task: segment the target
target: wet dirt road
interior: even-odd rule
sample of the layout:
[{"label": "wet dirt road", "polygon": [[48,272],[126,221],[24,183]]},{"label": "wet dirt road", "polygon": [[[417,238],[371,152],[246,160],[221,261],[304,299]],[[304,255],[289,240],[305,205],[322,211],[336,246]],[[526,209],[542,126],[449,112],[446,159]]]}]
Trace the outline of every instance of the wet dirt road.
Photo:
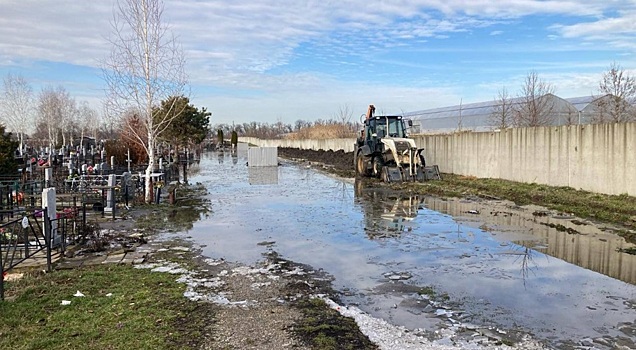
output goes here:
[{"label": "wet dirt road", "polygon": [[343,302],[356,305],[371,315],[408,328],[433,330],[454,325],[498,326],[508,334],[520,330],[559,348],[579,346],[605,348],[618,344],[633,348],[636,340],[636,261],[635,256],[616,252],[617,248],[630,246],[621,239],[603,232],[591,224],[533,208],[517,208],[509,203],[467,199],[444,200],[430,197],[424,198],[359,187],[351,180],[334,178],[306,167],[284,162],[279,168],[248,168],[244,157],[227,154],[208,153],[201,160],[198,173],[188,180],[206,185],[210,193],[212,213],[195,224],[187,234],[196,244],[203,246],[203,255],[251,264],[261,259],[262,254],[272,249],[287,259],[325,270],[334,277],[334,287],[344,293]]}]

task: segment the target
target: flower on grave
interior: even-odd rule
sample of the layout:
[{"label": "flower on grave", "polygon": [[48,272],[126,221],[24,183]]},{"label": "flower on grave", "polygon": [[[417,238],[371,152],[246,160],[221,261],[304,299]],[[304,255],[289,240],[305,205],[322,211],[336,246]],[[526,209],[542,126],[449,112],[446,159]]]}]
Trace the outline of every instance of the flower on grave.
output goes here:
[{"label": "flower on grave", "polygon": [[7,230],[4,228],[0,228],[0,238],[2,238],[6,240],[10,240],[13,239],[14,235],[11,231]]}]

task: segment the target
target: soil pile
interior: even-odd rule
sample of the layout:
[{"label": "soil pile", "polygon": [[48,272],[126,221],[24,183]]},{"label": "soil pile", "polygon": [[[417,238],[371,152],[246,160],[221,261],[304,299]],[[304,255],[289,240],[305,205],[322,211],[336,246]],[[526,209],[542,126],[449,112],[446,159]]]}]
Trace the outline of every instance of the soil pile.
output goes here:
[{"label": "soil pile", "polygon": [[310,150],[291,148],[279,148],[278,150],[279,156],[297,161],[306,161],[312,163],[318,163],[323,166],[330,168],[331,171],[341,176],[347,177],[351,177],[355,176],[353,152],[345,152],[342,150],[334,151],[330,150],[326,151],[322,150]]}]

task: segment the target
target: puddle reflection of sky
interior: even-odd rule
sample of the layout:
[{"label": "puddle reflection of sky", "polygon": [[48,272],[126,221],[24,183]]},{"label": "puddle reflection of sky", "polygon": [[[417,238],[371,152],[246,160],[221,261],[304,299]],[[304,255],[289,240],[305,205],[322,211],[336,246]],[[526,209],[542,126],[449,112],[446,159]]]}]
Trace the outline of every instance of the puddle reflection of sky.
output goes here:
[{"label": "puddle reflection of sky", "polygon": [[[619,322],[634,321],[636,312],[624,306],[622,300],[634,299],[636,291],[634,286],[510,242],[503,242],[484,230],[459,223],[451,216],[424,207],[397,233],[393,230],[381,238],[371,240],[369,233],[383,230],[377,217],[370,218],[367,205],[378,205],[354,197],[354,185],[300,167],[285,165],[279,167],[275,182],[253,184],[243,163],[219,162],[213,157],[202,160],[200,173],[190,180],[208,185],[213,213],[208,218],[196,223],[188,235],[203,247],[204,255],[253,264],[270,248],[288,259],[322,269],[335,276],[335,288],[348,288],[360,294],[348,299],[372,314],[377,313],[378,297],[365,295],[381,282],[383,273],[390,271],[408,271],[413,276],[407,283],[420,286],[433,286],[440,292],[447,292],[453,299],[462,301],[464,310],[504,326],[518,325],[546,337],[601,337],[600,329],[610,334]],[[398,309],[391,311],[392,322],[412,328],[419,327],[416,319],[405,311],[402,318]],[[388,199],[383,210],[388,216],[395,207],[395,199]],[[276,241],[272,248],[256,245],[261,241]],[[616,305],[607,304],[607,296],[617,297]]]}]

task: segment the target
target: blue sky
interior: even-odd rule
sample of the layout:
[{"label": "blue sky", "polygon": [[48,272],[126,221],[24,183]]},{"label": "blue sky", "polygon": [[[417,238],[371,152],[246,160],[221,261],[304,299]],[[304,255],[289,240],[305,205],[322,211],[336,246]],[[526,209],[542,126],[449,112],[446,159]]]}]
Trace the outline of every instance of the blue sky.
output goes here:
[{"label": "blue sky", "polygon": [[[527,0],[396,0],[392,1],[362,0],[339,1],[261,0],[256,1],[204,0],[166,0],[164,16],[185,49],[193,103],[212,112],[212,123],[266,122],[325,119],[336,116],[341,107],[348,106],[356,119],[373,102],[382,113],[397,113],[493,99],[503,86],[513,95],[517,95],[525,76],[534,69],[543,80],[554,86],[557,95],[563,98],[596,94],[602,74],[615,61],[633,76],[636,65],[636,0],[567,0],[549,1]],[[114,0],[81,1],[77,0],[0,0],[0,75],[20,74],[30,82],[36,92],[48,85],[62,85],[79,101],[87,101],[101,112],[104,85],[99,63],[110,51],[108,40]]]}]

